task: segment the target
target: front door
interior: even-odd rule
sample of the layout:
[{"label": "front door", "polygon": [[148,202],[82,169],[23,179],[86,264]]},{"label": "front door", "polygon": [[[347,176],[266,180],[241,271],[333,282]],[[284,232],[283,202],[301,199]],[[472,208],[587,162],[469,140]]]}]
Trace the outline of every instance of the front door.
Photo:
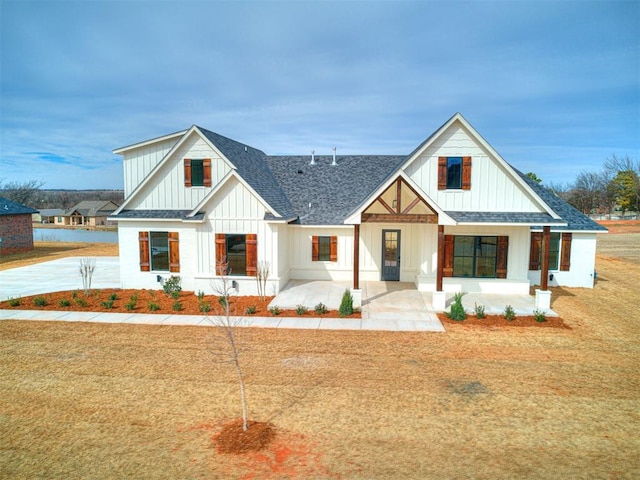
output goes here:
[{"label": "front door", "polygon": [[400,281],[400,230],[383,230],[382,235],[382,269],[381,280],[386,281]]}]

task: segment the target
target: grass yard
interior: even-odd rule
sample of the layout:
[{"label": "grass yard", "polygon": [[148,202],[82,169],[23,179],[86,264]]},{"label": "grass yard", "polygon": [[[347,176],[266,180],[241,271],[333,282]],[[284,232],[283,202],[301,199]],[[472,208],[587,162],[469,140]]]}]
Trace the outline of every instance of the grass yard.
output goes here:
[{"label": "grass yard", "polygon": [[223,423],[240,415],[238,386],[231,367],[216,361],[214,331],[210,328],[49,322],[0,321],[0,478],[28,478],[103,479],[108,478],[205,479],[426,479],[474,478],[489,479],[626,479],[637,478],[640,467],[640,292],[640,266],[628,260],[600,255],[597,260],[599,279],[595,289],[555,289],[553,306],[572,329],[480,328],[463,324],[447,326],[447,333],[409,333],[248,329],[240,331],[251,419],[272,422],[277,428],[276,439],[266,451],[238,456],[217,454],[211,439]]}]

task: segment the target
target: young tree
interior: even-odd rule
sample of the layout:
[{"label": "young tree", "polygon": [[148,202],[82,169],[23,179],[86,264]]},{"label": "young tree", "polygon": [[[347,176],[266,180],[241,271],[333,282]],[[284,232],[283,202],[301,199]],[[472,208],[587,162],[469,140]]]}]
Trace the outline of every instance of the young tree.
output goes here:
[{"label": "young tree", "polygon": [[542,183],[542,179],[537,176],[534,172],[529,172],[525,175],[537,183],[540,184]]},{"label": "young tree", "polygon": [[633,210],[637,212],[640,208],[640,178],[636,172],[632,170],[626,170],[618,172],[615,178],[611,181],[612,185],[612,191],[614,192],[616,200],[622,211],[623,216],[626,211]]},{"label": "young tree", "polygon": [[237,336],[237,329],[243,325],[243,319],[239,317],[232,317],[230,307],[230,297],[232,289],[232,285],[225,273],[228,272],[228,264],[226,258],[222,258],[216,265],[216,272],[221,272],[220,279],[212,286],[221,299],[220,302],[224,309],[224,315],[212,318],[207,317],[215,326],[218,339],[224,343],[225,347],[221,348],[217,345],[212,346],[212,353],[221,357],[233,366],[239,382],[242,413],[243,431],[247,431],[248,427],[248,407],[244,377],[240,362],[240,355],[241,351]]},{"label": "young tree", "polygon": [[582,171],[577,177],[573,187],[569,195],[568,200],[571,204],[584,213],[589,214],[595,210],[602,206],[602,196],[608,183],[608,178],[604,172],[586,172]]}]

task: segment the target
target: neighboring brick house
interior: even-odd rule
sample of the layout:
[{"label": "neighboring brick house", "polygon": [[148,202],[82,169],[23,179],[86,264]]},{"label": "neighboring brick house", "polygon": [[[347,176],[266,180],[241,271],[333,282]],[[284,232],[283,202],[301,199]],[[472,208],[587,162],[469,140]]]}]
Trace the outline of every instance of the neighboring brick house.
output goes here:
[{"label": "neighboring brick house", "polygon": [[0,197],[0,255],[29,251],[34,249],[32,222],[32,214],[38,211],[31,208],[4,198]]}]

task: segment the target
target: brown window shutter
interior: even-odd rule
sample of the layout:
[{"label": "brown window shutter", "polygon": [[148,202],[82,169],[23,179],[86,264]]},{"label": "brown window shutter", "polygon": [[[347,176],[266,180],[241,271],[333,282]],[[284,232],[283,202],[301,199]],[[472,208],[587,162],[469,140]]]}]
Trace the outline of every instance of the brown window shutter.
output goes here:
[{"label": "brown window shutter", "polygon": [[467,156],[462,158],[462,190],[471,190],[471,173],[472,157]]},{"label": "brown window shutter", "polygon": [[497,251],[496,270],[496,274],[497,278],[507,278],[508,247],[509,240],[509,236],[497,236]]},{"label": "brown window shutter", "polygon": [[438,157],[438,190],[445,190],[447,182],[447,157]]},{"label": "brown window shutter", "polygon": [[150,271],[150,265],[149,242],[149,232],[139,232],[139,241],[140,263],[140,271]]},{"label": "brown window shutter", "polygon": [[192,186],[191,165],[191,159],[184,159],[184,181],[185,187],[190,187]]},{"label": "brown window shutter", "polygon": [[317,236],[312,236],[312,261],[319,261],[319,237]]},{"label": "brown window shutter", "polygon": [[529,263],[529,270],[534,271],[540,269],[540,260],[542,237],[542,232],[532,232],[531,235],[530,256]]},{"label": "brown window shutter", "polygon": [[337,262],[337,236],[331,236],[330,239],[330,261],[333,262]]},{"label": "brown window shutter", "polygon": [[257,234],[246,234],[245,240],[246,242],[246,276],[257,276]]},{"label": "brown window shutter", "polygon": [[226,235],[223,233],[218,233],[215,235],[216,259],[216,264],[215,266],[217,275],[223,275],[227,273],[219,266],[226,262]]},{"label": "brown window shutter", "polygon": [[211,168],[211,159],[207,158],[203,160],[203,185],[206,187],[211,187],[212,185]]},{"label": "brown window shutter", "polygon": [[571,246],[572,242],[572,233],[562,233],[561,244],[561,252],[560,271],[569,271],[570,269]]},{"label": "brown window shutter", "polygon": [[180,272],[179,247],[179,232],[168,232],[169,254],[169,268],[170,272]]},{"label": "brown window shutter", "polygon": [[443,277],[453,277],[454,250],[454,235],[444,235],[444,253],[443,272]]}]

